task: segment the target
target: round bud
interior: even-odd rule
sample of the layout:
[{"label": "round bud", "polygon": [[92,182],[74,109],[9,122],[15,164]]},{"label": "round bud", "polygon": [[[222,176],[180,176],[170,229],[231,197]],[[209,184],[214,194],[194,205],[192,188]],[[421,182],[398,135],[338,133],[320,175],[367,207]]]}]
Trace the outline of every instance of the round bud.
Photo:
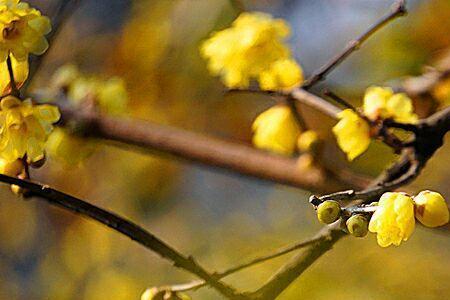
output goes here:
[{"label": "round bud", "polygon": [[358,214],[352,216],[347,220],[346,225],[348,230],[350,234],[356,237],[363,237],[367,235],[368,231],[368,221],[366,217],[362,215]]},{"label": "round bud", "polygon": [[338,202],[330,200],[327,200],[320,204],[317,208],[317,214],[319,221],[325,224],[330,224],[338,220],[340,216],[341,212],[341,208]]},{"label": "round bud", "polygon": [[436,192],[428,191],[421,191],[418,195],[414,197],[415,209],[415,217],[424,225],[428,227],[436,227],[444,225],[449,222],[449,210],[447,204],[441,194]]}]

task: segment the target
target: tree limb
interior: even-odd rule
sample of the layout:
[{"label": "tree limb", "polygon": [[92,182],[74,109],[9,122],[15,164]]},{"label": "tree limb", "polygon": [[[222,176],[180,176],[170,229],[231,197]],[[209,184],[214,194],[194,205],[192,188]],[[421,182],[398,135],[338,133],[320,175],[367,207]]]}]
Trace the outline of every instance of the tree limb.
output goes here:
[{"label": "tree limb", "polygon": [[103,224],[128,237],[146,248],[158,253],[162,257],[174,263],[174,266],[181,268],[199,277],[229,299],[248,299],[247,297],[238,293],[231,287],[216,279],[216,277],[208,272],[191,257],[183,255],[149,232],[132,222],[116,214],[112,213],[72,196],[38,183],[0,174],[0,182],[19,186],[29,191],[32,196],[39,196],[34,199],[45,200],[50,204],[89,218]]}]

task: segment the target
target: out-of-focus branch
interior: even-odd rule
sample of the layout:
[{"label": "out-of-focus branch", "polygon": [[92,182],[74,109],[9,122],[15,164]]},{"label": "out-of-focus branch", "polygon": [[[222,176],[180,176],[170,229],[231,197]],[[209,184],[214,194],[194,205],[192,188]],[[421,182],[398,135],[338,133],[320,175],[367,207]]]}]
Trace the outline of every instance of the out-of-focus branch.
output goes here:
[{"label": "out-of-focus branch", "polygon": [[145,247],[157,253],[164,258],[172,262],[175,266],[183,269],[199,277],[229,299],[248,299],[247,297],[238,293],[231,287],[218,280],[214,275],[209,273],[192,258],[181,254],[161,240],[141,227],[116,214],[112,213],[93,205],[73,196],[64,193],[44,185],[0,174],[0,182],[19,186],[27,190],[31,196],[39,196],[34,198],[44,200],[51,204],[101,223],[130,238]]},{"label": "out-of-focus branch", "polygon": [[258,178],[302,188],[308,190],[321,192],[342,189],[343,186],[358,188],[364,187],[364,182],[359,181],[353,182],[346,177],[337,178],[329,172],[317,172],[302,169],[295,159],[272,154],[254,148],[248,145],[228,141],[204,135],[153,123],[108,116],[87,112],[74,108],[69,108],[61,106],[62,120],[61,126],[65,122],[73,121],[87,125],[84,134],[97,138],[118,142],[124,145],[132,145],[147,150],[155,150],[159,152],[171,154],[184,159]]},{"label": "out-of-focus branch", "polygon": [[[292,252],[306,247],[319,242],[329,237],[323,236],[318,236],[306,241],[301,242],[287,247],[282,248],[268,255],[262,256],[228,269],[222,272],[214,274],[216,278],[221,279],[235,273],[240,271],[251,267],[264,262],[274,259]],[[174,292],[182,292],[197,289],[206,285],[205,281],[199,280],[188,283],[170,286],[168,289]]]},{"label": "out-of-focus branch", "polygon": [[312,74],[312,76],[306,80],[303,86],[304,90],[310,88],[317,83],[325,78],[330,72],[347,58],[351,54],[355,51],[359,49],[359,47],[377,31],[385,25],[398,17],[406,14],[406,0],[397,0],[390,9],[392,10],[369,28],[369,29],[356,39],[347,44],[347,46],[327,63]]}]

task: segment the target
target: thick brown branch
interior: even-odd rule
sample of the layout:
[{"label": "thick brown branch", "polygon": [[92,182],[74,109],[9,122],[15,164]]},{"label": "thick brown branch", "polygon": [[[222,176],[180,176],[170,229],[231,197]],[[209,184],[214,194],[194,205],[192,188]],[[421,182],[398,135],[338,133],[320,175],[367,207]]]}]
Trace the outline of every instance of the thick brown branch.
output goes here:
[{"label": "thick brown branch", "polygon": [[187,257],[181,254],[161,240],[141,227],[126,219],[115,214],[88,203],[82,200],[44,185],[0,174],[0,182],[19,186],[29,191],[31,195],[39,196],[35,198],[46,200],[49,204],[54,205],[89,218],[103,224],[128,237],[147,248],[157,253],[164,258],[172,262],[175,266],[183,269],[197,276],[202,279],[229,299],[247,299],[247,297],[240,295],[231,287],[219,281],[202,267],[191,257]]},{"label": "thick brown branch", "polygon": [[347,182],[343,183],[347,178],[334,179],[332,174],[307,171],[300,168],[295,159],[283,157],[265,152],[244,144],[236,143],[187,131],[153,123],[95,114],[84,113],[77,109],[61,107],[63,121],[73,121],[88,124],[88,130],[84,133],[90,136],[136,146],[148,150],[153,150],[174,155],[178,157],[206,165],[233,171],[245,175],[302,188],[307,190],[325,192],[340,189],[344,186],[357,186],[362,187],[360,183]]},{"label": "thick brown branch", "polygon": [[368,39],[377,31],[385,25],[399,16],[403,16],[406,12],[405,0],[397,0],[392,7],[390,12],[379,20],[379,21],[372,25],[369,29],[356,39],[352,41],[338,54],[334,57],[327,63],[315,72],[314,72],[312,76],[306,80],[303,86],[304,90],[310,88],[317,83],[325,78],[330,72],[347,58],[351,54],[355,51],[359,49],[361,45]]}]

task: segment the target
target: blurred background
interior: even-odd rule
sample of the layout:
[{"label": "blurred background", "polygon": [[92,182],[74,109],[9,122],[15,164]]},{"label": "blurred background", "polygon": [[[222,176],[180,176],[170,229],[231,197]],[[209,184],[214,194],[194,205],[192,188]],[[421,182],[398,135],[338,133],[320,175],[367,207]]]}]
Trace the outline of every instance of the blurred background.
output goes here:
[{"label": "blurred background", "polygon": [[[308,238],[321,228],[308,202],[309,192],[247,178],[219,170],[189,164],[167,156],[124,149],[90,141],[95,149],[91,156],[78,165],[68,164],[50,156],[45,167],[32,173],[33,178],[125,216],[143,226],[185,254],[192,254],[209,270],[221,270],[247,259]],[[199,57],[198,46],[211,32],[227,27],[237,15],[227,0],[97,0],[84,1],[67,23],[52,47],[33,85],[36,89],[48,85],[54,70],[67,63],[77,64],[84,73],[106,76],[120,76],[125,80],[129,94],[128,116],[248,143],[251,139],[251,121],[261,112],[272,105],[271,99],[262,95],[226,94],[219,80],[208,75],[204,61]],[[37,299],[138,299],[147,287],[190,281],[192,276],[171,266],[168,262],[107,228],[39,202],[19,200],[3,185],[0,197],[0,300]],[[442,299],[450,297],[450,241],[447,234],[418,227],[412,238],[398,248],[383,249],[377,246],[374,235],[361,239],[346,238],[316,263],[282,295],[280,299]],[[420,74],[425,64],[431,64],[450,48],[450,1],[446,0],[408,1],[410,13],[380,31],[315,90],[330,87],[358,104],[366,87],[373,84],[382,84],[403,76]],[[290,41],[296,57],[308,75],[387,11],[392,0],[250,0],[243,1],[248,9],[268,12],[289,21],[294,31]],[[329,132],[334,122],[306,107],[302,111],[309,125],[318,129],[322,137],[328,140],[326,161],[335,167],[347,166],[367,175],[375,175],[394,158],[385,146],[376,143],[352,165],[346,165],[343,154],[338,151]],[[449,163],[450,141],[447,136],[447,143],[435,156],[421,176],[410,188],[415,191],[433,189],[450,198]],[[258,288],[290,255],[229,277],[227,281],[241,289],[250,290]],[[192,293],[193,299],[223,299],[208,288]],[[54,0],[28,1],[46,13]]]}]

